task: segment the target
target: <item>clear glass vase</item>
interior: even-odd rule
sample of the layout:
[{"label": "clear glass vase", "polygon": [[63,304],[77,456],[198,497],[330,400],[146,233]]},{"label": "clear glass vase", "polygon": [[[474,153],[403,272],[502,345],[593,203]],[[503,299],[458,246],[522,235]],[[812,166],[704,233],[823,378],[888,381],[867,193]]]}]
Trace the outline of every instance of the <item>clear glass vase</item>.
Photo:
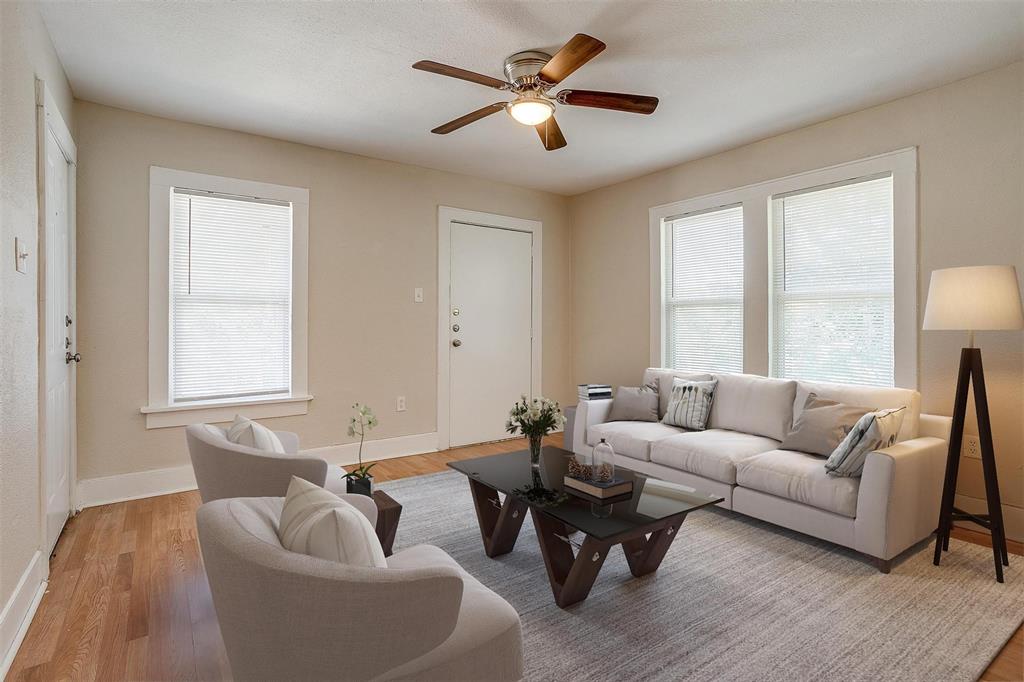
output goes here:
[{"label": "clear glass vase", "polygon": [[535,469],[539,468],[540,457],[543,437],[542,435],[531,435],[529,438],[529,447],[531,464]]},{"label": "clear glass vase", "polygon": [[614,449],[602,438],[599,443],[594,447],[592,459],[592,480],[597,483],[609,483],[615,479]]}]

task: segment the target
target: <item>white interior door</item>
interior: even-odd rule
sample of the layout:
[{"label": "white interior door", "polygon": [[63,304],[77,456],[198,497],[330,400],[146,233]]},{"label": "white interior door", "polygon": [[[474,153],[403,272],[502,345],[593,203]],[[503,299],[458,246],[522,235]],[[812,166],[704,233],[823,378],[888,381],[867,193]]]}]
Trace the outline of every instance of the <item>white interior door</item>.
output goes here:
[{"label": "white interior door", "polygon": [[533,296],[533,233],[513,230],[452,222],[450,237],[450,300],[448,326],[448,345],[450,376],[449,434],[452,447],[509,438],[504,427],[509,409],[522,394],[531,395]]},{"label": "white interior door", "polygon": [[44,550],[48,553],[52,550],[71,511],[71,472],[74,453],[74,374],[76,365],[75,334],[73,219],[71,207],[73,168],[58,139],[58,135],[47,120],[44,133],[43,156],[42,227],[43,231],[40,287],[42,322],[42,373],[43,377],[42,422],[42,481],[45,518]]}]

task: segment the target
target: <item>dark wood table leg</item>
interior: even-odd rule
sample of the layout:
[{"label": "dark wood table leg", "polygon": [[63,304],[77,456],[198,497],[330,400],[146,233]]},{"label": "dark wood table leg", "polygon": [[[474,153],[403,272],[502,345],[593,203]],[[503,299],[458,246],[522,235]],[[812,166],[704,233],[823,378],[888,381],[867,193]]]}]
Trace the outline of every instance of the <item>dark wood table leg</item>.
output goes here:
[{"label": "dark wood table leg", "polygon": [[378,513],[375,530],[382,547],[385,556],[391,556],[402,509],[402,505],[382,491],[377,490],[372,493],[372,498],[377,505]]},{"label": "dark wood table leg", "polygon": [[656,571],[659,567],[685,518],[684,514],[667,519],[665,526],[651,533],[649,537],[639,536],[622,542],[622,547],[632,574],[636,577],[647,575]]},{"label": "dark wood table leg", "polygon": [[564,608],[586,599],[591,589],[613,543],[598,540],[590,536],[586,537],[575,556],[569,539],[571,531],[562,523],[546,515],[535,508],[530,508],[555,601],[559,607]]},{"label": "dark wood table leg", "polygon": [[503,504],[496,490],[472,478],[469,478],[470,485],[485,550],[488,557],[495,557],[510,552],[514,547],[526,514],[527,505],[507,494]]}]

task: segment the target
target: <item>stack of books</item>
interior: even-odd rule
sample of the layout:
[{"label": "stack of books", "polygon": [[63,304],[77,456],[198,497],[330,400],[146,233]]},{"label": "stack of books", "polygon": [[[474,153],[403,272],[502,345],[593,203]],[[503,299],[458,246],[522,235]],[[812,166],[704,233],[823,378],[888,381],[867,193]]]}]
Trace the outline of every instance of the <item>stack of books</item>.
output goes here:
[{"label": "stack of books", "polygon": [[578,386],[578,398],[581,400],[589,400],[610,399],[612,396],[611,386],[604,384],[582,384]]},{"label": "stack of books", "polygon": [[580,492],[600,500],[605,500],[631,494],[633,489],[633,481],[629,479],[615,478],[608,482],[585,481],[566,475],[563,480],[564,487],[572,492]]}]

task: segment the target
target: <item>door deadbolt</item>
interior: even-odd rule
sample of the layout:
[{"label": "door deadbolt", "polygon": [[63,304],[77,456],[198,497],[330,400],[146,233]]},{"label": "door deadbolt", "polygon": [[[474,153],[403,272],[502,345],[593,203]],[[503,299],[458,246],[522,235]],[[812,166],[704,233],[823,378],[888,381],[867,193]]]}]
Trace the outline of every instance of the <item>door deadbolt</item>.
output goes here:
[{"label": "door deadbolt", "polygon": [[462,344],[461,340],[457,339],[456,339],[452,341],[452,345],[455,347],[460,347]]},{"label": "door deadbolt", "polygon": [[454,308],[452,311],[452,315],[454,316],[458,316],[460,313],[460,309],[458,308]]},{"label": "door deadbolt", "polygon": [[74,353],[66,352],[66,356],[65,358],[66,364],[70,364],[72,362],[78,363],[81,361],[81,357],[80,353]]},{"label": "door deadbolt", "polygon": [[452,327],[452,331],[455,332],[459,332],[460,330],[460,325],[458,324],[454,324]]}]

